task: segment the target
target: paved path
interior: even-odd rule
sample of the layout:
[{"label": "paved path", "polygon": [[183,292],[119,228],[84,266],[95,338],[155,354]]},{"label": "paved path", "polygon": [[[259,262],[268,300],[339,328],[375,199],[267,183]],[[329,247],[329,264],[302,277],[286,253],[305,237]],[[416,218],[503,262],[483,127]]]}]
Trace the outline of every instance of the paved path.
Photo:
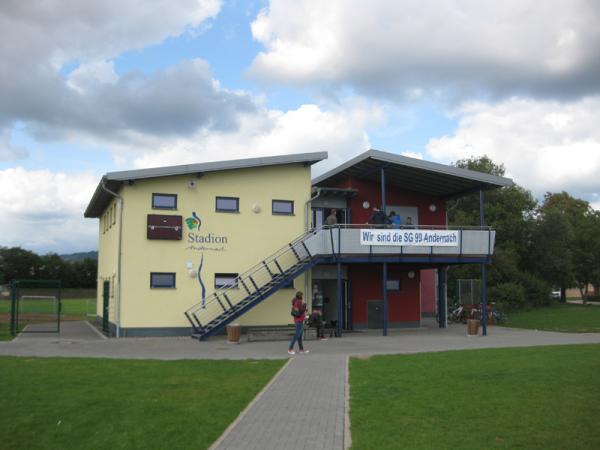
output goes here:
[{"label": "paved path", "polygon": [[282,449],[291,450],[300,449],[331,450],[344,448],[345,387],[346,371],[346,357],[339,355],[333,357],[321,355],[305,354],[294,357],[275,380],[224,437],[214,448],[220,450],[278,450]]},{"label": "paved path", "polygon": [[[65,326],[62,334],[24,335],[11,342],[0,342],[0,355],[31,356],[91,357],[137,359],[276,359],[287,358],[287,342],[246,342],[243,337],[240,345],[229,345],[223,337],[215,337],[206,342],[199,342],[190,338],[142,338],[102,339],[91,331],[84,333],[85,338],[78,338],[76,333],[67,334]],[[550,332],[509,328],[494,326],[488,327],[488,336],[466,336],[466,325],[452,324],[446,330],[431,326],[418,329],[390,330],[388,337],[383,337],[380,332],[350,333],[341,338],[335,338],[324,341],[307,340],[307,347],[312,351],[308,356],[324,355],[335,356],[411,353],[465,349],[594,343],[600,343],[600,333],[586,333],[582,334]]]}]

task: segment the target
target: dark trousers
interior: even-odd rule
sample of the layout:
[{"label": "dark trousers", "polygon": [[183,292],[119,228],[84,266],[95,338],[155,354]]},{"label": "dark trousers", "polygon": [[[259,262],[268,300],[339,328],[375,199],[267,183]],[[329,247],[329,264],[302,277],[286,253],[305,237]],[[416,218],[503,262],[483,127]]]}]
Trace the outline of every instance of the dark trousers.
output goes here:
[{"label": "dark trousers", "polygon": [[322,324],[316,326],[316,334],[317,338],[324,338],[324,328]]},{"label": "dark trousers", "polygon": [[290,343],[289,348],[290,350],[294,350],[293,349],[295,342],[298,342],[299,349],[303,351],[303,344],[302,340],[303,330],[303,322],[296,322],[295,324],[296,328],[295,329],[295,333]]}]

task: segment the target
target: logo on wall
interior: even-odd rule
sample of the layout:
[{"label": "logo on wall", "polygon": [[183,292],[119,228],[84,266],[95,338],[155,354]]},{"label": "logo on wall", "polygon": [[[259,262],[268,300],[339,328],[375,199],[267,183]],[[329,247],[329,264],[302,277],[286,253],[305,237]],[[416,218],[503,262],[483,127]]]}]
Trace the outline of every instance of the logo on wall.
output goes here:
[{"label": "logo on wall", "polygon": [[204,255],[202,253],[198,268],[197,275],[198,280],[201,287],[201,303],[203,308],[205,307],[206,293],[206,289],[202,279],[201,273],[203,265]]},{"label": "logo on wall", "polygon": [[203,251],[211,251],[220,252],[227,251],[228,240],[228,236],[215,234],[211,232],[204,234],[200,234],[200,229],[202,225],[202,221],[198,216],[194,210],[190,217],[185,218],[185,222],[188,228],[187,241],[188,245],[185,250]]},{"label": "logo on wall", "polygon": [[192,212],[192,216],[185,219],[185,221],[189,230],[199,230],[202,224],[202,223],[201,219],[197,216],[196,211]]}]

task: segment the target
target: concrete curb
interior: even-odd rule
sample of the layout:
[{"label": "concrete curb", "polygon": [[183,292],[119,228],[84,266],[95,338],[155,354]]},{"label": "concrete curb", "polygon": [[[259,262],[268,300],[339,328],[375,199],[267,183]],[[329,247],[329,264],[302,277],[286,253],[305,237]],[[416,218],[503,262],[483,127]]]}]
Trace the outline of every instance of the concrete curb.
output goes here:
[{"label": "concrete curb", "polygon": [[233,429],[243,418],[258,401],[271,386],[279,377],[287,367],[294,358],[289,358],[286,362],[273,377],[265,386],[255,397],[229,426],[225,430],[222,434],[207,450],[215,450],[225,439],[230,433]]},{"label": "concrete curb", "polygon": [[104,340],[109,339],[103,334],[95,327],[88,321],[85,321],[86,324],[99,336]]},{"label": "concrete curb", "polygon": [[350,449],[352,445],[351,431],[350,414],[350,408],[349,404],[350,396],[349,371],[349,362],[350,356],[346,356],[345,373],[345,385],[344,390],[345,394],[344,407],[345,411],[344,416],[344,431],[343,444],[345,450]]}]

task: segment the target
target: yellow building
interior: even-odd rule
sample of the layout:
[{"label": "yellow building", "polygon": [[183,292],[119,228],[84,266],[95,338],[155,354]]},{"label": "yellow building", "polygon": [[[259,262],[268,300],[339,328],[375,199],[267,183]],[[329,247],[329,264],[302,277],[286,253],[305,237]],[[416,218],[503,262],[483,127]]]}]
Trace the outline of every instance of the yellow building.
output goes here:
[{"label": "yellow building", "polygon": [[[327,157],[326,152],[291,155],[108,173],[101,180],[85,212],[85,217],[99,218],[98,305],[97,315],[107,333],[118,336],[190,335],[190,324],[183,313],[189,308],[206,300],[206,296],[218,288],[233,282],[238,276],[304,232],[307,222],[307,207],[311,194],[311,165]],[[305,290],[306,280],[301,275],[240,318],[238,322],[243,325],[267,325],[286,324],[289,320],[290,301],[296,290]]]}]

